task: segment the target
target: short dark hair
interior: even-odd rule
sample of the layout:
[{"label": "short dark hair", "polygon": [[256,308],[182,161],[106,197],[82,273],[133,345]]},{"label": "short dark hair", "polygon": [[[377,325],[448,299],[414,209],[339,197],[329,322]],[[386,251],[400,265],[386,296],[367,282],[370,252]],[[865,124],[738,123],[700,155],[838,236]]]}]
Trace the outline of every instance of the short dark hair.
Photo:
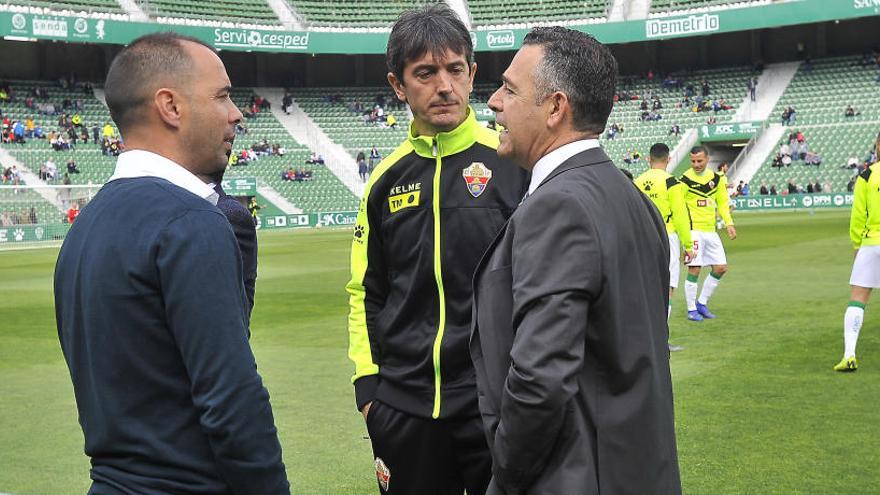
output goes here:
[{"label": "short dark hair", "polygon": [[706,147],[702,145],[697,145],[693,147],[692,147],[690,151],[691,154],[697,154],[702,153],[706,155],[707,156],[709,155],[708,151]]},{"label": "short dark hair", "polygon": [[149,34],[138,38],[119,52],[111,64],[105,83],[105,98],[112,118],[122,134],[140,120],[137,110],[152,98],[151,90],[157,89],[160,85],[169,81],[180,80],[181,76],[188,74],[192,65],[191,57],[186,53],[183,42],[187,41],[201,45],[214,51],[214,48],[199,39],[170,32],[162,32]]},{"label": "short dark hair", "polygon": [[669,157],[670,149],[666,144],[662,143],[656,143],[650,147],[650,158],[653,160],[661,160],[665,159]]},{"label": "short dark hair", "polygon": [[536,103],[540,104],[555,91],[565,93],[572,105],[574,126],[578,131],[600,133],[604,131],[609,116],[612,110],[618,70],[618,64],[610,50],[588,34],[558,26],[533,28],[524,38],[523,45],[537,45],[544,48],[543,58],[535,69]]},{"label": "short dark hair", "polygon": [[403,69],[407,62],[420,57],[430,51],[436,58],[440,58],[447,49],[464,56],[470,69],[474,59],[473,44],[470,33],[456,13],[444,3],[432,3],[418,9],[404,11],[395,23],[389,36],[386,52],[386,63],[389,71],[403,84]]}]

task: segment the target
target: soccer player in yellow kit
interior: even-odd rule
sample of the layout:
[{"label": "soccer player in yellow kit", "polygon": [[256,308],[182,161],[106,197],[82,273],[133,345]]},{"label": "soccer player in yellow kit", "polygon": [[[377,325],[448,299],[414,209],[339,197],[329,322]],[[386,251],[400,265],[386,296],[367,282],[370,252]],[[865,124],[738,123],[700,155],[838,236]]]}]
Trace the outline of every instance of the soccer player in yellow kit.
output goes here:
[{"label": "soccer player in yellow kit", "polygon": [[[662,143],[656,143],[650,148],[649,159],[650,168],[633,181],[637,187],[650,198],[658,209],[665,222],[670,246],[670,280],[668,316],[671,312],[671,300],[674,289],[679,286],[681,247],[685,250],[685,263],[693,257],[689,217],[685,203],[686,186],[666,171],[669,161],[669,149],[667,145]],[[682,347],[669,344],[669,351],[681,351]]]},{"label": "soccer player in yellow kit", "polygon": [[[850,236],[856,252],[850,280],[851,296],[844,317],[844,337],[845,349],[843,358],[833,369],[837,371],[848,372],[857,370],[857,363],[855,355],[857,341],[864,318],[864,311],[872,289],[880,287],[880,161],[870,166],[857,177],[854,187],[854,199],[851,212],[850,227]],[[880,134],[878,134],[875,144],[877,151],[880,152]]]},{"label": "soccer player in yellow kit", "polygon": [[[709,157],[707,149],[702,146],[694,146],[690,152],[691,168],[683,174],[680,180],[687,186],[686,203],[690,215],[694,255],[689,263],[688,273],[685,283],[685,293],[688,309],[688,319],[692,321],[716,318],[708,307],[708,302],[727,270],[726,255],[720,238],[716,231],[716,212],[725,223],[728,236],[733,241],[736,237],[736,232],[730,212],[727,190],[727,177],[707,169]],[[698,278],[703,266],[711,266],[711,272],[704,282],[699,298],[697,300]]]}]

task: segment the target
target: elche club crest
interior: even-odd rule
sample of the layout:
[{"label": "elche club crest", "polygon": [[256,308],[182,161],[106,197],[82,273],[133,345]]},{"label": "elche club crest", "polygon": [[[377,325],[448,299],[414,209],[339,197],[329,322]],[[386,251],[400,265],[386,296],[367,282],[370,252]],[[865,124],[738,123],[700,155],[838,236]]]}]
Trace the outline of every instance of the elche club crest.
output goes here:
[{"label": "elche club crest", "polygon": [[467,186],[469,193],[475,198],[479,197],[485,190],[493,174],[494,173],[481,162],[473,162],[471,165],[463,170],[462,174]]},{"label": "elche club crest", "polygon": [[379,483],[383,490],[387,492],[389,490],[391,473],[389,469],[381,458],[377,457],[376,456],[374,465],[375,467],[377,479]]}]

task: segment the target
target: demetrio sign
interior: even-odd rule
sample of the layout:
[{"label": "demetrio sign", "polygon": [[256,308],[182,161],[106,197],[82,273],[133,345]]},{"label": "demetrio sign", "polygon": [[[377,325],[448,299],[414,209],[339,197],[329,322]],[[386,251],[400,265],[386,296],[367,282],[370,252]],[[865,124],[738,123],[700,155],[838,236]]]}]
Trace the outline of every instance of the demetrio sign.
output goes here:
[{"label": "demetrio sign", "polygon": [[[227,50],[293,53],[360,54],[380,54],[385,52],[389,32],[337,32],[226,28],[122,21],[73,16],[0,12],[0,36],[98,43],[126,44],[140,36],[153,32],[170,30],[198,38],[218,48]],[[880,14],[880,0],[794,0],[759,6],[720,10],[703,13],[619,22],[604,22],[575,25],[569,27],[593,34],[602,43],[623,43],[759,29],[846,19]],[[513,50],[519,48],[528,29],[477,29],[470,34],[477,51]]]}]

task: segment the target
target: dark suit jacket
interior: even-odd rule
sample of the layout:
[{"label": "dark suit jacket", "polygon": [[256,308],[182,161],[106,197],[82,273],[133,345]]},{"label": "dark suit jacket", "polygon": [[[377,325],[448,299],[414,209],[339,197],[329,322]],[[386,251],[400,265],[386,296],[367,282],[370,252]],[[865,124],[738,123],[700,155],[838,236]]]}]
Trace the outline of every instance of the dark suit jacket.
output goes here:
[{"label": "dark suit jacket", "polygon": [[257,275],[257,261],[258,249],[255,225],[252,217],[246,208],[237,200],[227,195],[218,181],[213,188],[219,195],[217,206],[227,218],[232,227],[241,255],[245,290],[248,301],[248,315],[251,315],[254,303],[255,283]]},{"label": "dark suit jacket", "polygon": [[672,392],[667,345],[668,262],[669,248],[663,221],[653,206],[614,165],[601,149],[584,151],[563,163],[522,203],[485,254],[475,274],[471,353],[475,366],[479,392],[479,404],[493,458],[493,480],[489,493],[560,495],[589,494],[677,494],[681,493],[674,428]]}]

